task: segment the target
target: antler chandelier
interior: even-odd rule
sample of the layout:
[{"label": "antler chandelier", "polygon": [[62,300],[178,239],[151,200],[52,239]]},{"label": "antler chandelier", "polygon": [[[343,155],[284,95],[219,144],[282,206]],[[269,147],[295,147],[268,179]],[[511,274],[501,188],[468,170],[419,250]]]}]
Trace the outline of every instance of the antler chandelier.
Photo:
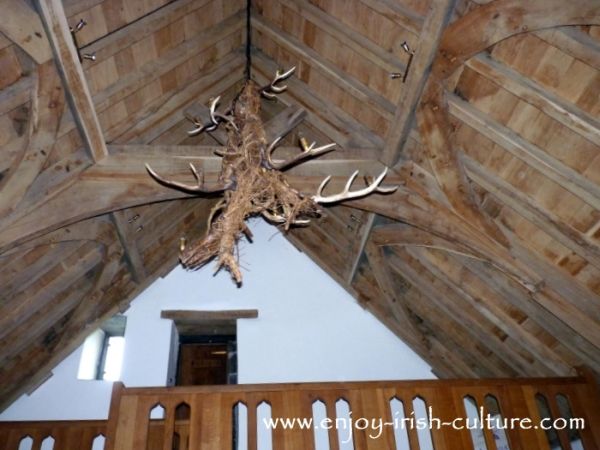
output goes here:
[{"label": "antler chandelier", "polygon": [[228,137],[227,146],[216,154],[222,157],[222,165],[217,185],[210,187],[205,186],[202,174],[190,163],[190,168],[196,180],[195,186],[163,178],[146,163],[147,170],[156,181],[169,187],[199,195],[222,192],[223,197],[212,210],[208,218],[208,229],[204,238],[189,245],[182,240],[180,251],[180,260],[183,266],[189,269],[197,269],[216,257],[218,270],[225,267],[238,285],[243,281],[236,252],[238,242],[245,234],[250,240],[251,234],[246,224],[248,218],[261,215],[269,222],[281,225],[287,230],[293,225],[305,225],[320,214],[319,205],[334,203],[366,196],[372,193],[391,193],[398,187],[382,187],[381,184],[387,172],[387,168],[374,180],[361,189],[351,190],[352,185],[358,174],[357,170],[351,175],[341,193],[325,196],[322,192],[332,176],[324,178],[315,195],[302,194],[288,184],[282,171],[307,159],[319,156],[334,149],[335,143],[317,147],[315,143],[309,145],[304,139],[300,140],[301,153],[287,161],[274,162],[273,154],[283,136],[278,137],[269,143],[259,114],[261,95],[272,100],[287,88],[282,82],[294,72],[295,67],[285,72],[277,72],[271,84],[260,87],[249,78],[238,95],[223,113],[217,111],[220,96],[210,102],[210,123],[204,124],[195,118],[196,128],[188,133],[193,136],[205,131],[213,131],[221,124],[225,125]]}]

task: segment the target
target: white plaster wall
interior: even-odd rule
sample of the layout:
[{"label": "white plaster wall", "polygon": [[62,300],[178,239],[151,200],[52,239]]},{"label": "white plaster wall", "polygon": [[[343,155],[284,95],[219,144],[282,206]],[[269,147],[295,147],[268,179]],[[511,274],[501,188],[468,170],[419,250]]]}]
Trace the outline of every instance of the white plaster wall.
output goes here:
[{"label": "white plaster wall", "polygon": [[[262,221],[254,221],[251,227],[254,234],[254,243],[241,245],[241,261],[245,268],[243,288],[236,288],[226,271],[213,276],[213,264],[197,272],[187,272],[178,267],[163,279],[159,279],[135,299],[127,312],[126,342],[122,379],[126,386],[157,386],[166,385],[172,322],[159,318],[162,309],[195,309],[212,310],[235,309],[259,309],[259,319],[238,320],[238,374],[240,383],[405,379],[433,378],[428,365],[369,313],[361,308],[351,296],[306,256],[298,251],[279,234],[278,230]],[[56,368],[53,376],[30,396],[24,395],[0,415],[0,420],[102,419],[107,417],[110,398],[111,384],[103,381],[78,381],[76,377],[81,349],[77,349]]]}]

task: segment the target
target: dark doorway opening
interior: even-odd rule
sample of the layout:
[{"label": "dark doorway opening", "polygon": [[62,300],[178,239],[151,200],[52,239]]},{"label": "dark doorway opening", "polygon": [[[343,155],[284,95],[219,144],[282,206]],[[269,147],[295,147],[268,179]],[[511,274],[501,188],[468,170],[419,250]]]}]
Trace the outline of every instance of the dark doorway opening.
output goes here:
[{"label": "dark doorway opening", "polygon": [[237,348],[235,335],[211,335],[209,336],[180,336],[176,381],[176,385],[181,386],[231,384],[237,384]]}]

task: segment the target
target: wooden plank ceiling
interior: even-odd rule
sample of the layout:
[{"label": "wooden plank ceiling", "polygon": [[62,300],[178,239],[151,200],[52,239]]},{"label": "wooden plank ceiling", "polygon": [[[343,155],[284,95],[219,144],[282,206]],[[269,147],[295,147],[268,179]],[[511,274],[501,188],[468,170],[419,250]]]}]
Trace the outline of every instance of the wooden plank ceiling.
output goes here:
[{"label": "wooden plank ceiling", "polygon": [[[270,136],[290,131],[289,116],[301,123],[288,134],[284,146],[294,146],[300,135],[320,143],[335,141],[341,149],[289,172],[290,183],[309,193],[327,173],[338,184],[356,168],[372,176],[385,165],[393,169],[387,179],[401,186],[392,196],[374,196],[327,209],[319,221],[288,233],[288,239],[312,258],[430,364],[439,377],[536,376],[569,374],[581,364],[600,372],[600,8],[597,0],[252,0],[252,77],[263,84],[278,67],[298,66],[287,92],[264,106],[263,114]],[[245,0],[48,0],[8,0],[1,3],[11,19],[0,24],[0,406],[5,406],[46,379],[53,368],[99,323],[126,306],[142,289],[177,265],[177,241],[182,234],[192,239],[205,233],[206,219],[215,199],[191,198],[158,185],[144,172],[143,161],[170,176],[186,179],[190,160],[204,169],[208,181],[214,180],[221,166],[211,149],[223,143],[223,132],[188,138],[185,113],[200,113],[211,97],[223,94],[223,104],[234,96],[244,79],[246,6]],[[67,29],[83,18],[88,24],[76,34],[80,54],[96,54],[80,63]]]}]

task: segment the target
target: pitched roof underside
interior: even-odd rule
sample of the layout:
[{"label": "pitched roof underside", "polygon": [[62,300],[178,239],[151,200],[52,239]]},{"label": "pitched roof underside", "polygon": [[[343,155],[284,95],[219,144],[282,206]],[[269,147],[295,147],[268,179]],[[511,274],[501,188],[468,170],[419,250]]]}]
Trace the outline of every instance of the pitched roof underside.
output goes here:
[{"label": "pitched roof underside", "polygon": [[[279,67],[297,66],[296,75],[276,102],[264,102],[263,117],[271,133],[290,131],[283,145],[294,146],[300,135],[319,143],[336,142],[341,149],[290,171],[290,183],[309,193],[330,172],[338,186],[355,168],[374,176],[386,165],[393,169],[387,180],[402,187],[390,197],[376,196],[329,208],[312,226],[291,230],[287,238],[323,268],[444,377],[533,376],[566,375],[583,364],[600,374],[600,26],[600,16],[593,0],[562,1],[554,0],[343,0],[254,0],[252,20],[252,77],[264,84]],[[128,305],[138,292],[177,265],[178,237],[193,239],[205,233],[207,217],[217,199],[192,198],[157,185],[144,173],[143,161],[180,180],[189,180],[188,160],[205,169],[208,181],[218,173],[219,161],[209,150],[224,143],[223,131],[188,138],[189,123],[184,114],[204,113],[210,97],[221,94],[223,105],[237,93],[245,74],[246,1],[236,0],[63,0],[41,0],[41,16],[23,0],[12,2],[11,23],[0,24],[0,389],[2,408],[46,379],[54,366],[79,344],[94,326]],[[76,34],[80,53],[96,53],[96,59],[79,62],[65,44],[65,23],[74,24],[82,17],[89,24]],[[291,132],[288,117],[303,119]],[[406,41],[414,56],[401,47]]]}]

